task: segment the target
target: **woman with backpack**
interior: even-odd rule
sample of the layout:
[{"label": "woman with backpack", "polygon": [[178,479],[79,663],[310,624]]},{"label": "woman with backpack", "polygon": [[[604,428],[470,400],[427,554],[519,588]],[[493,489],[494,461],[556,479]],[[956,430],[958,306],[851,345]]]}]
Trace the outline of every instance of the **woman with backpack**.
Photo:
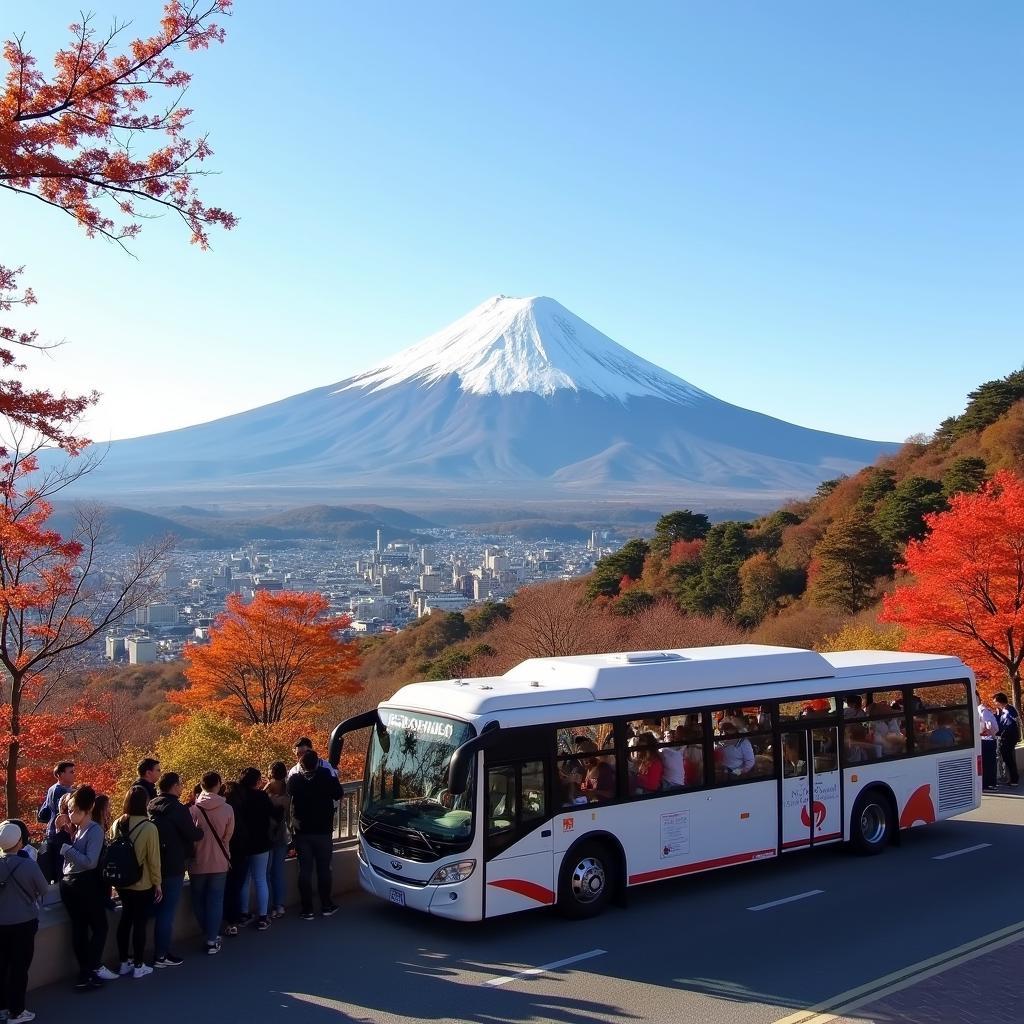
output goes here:
[{"label": "woman with backpack", "polygon": [[109,887],[101,877],[104,848],[104,832],[102,822],[102,806],[93,788],[86,785],[76,790],[72,798],[68,824],[71,834],[70,841],[61,846],[60,851],[64,866],[59,891],[71,925],[72,945],[79,967],[76,991],[87,991],[102,987],[104,981],[117,979],[117,975],[104,966],[101,959],[108,932],[105,892],[109,892]]},{"label": "woman with backpack", "polygon": [[275,918],[283,916],[286,893],[285,882],[285,863],[291,839],[289,824],[290,797],[287,792],[287,767],[283,761],[275,761],[270,766],[268,772],[269,777],[265,784],[264,789],[276,810],[280,812],[280,818],[274,821],[271,830],[271,846],[268,867],[268,881],[270,888],[271,904],[271,917]]},{"label": "woman with backpack", "polygon": [[[144,962],[147,925],[154,904],[162,899],[159,835],[156,827],[147,817],[148,792],[140,786],[132,786],[124,800],[123,813],[111,827],[104,877],[116,886],[122,903],[121,918],[117,930],[117,942],[121,964],[119,973],[138,979],[151,974],[153,969]],[[134,954],[129,961],[129,943]]]}]

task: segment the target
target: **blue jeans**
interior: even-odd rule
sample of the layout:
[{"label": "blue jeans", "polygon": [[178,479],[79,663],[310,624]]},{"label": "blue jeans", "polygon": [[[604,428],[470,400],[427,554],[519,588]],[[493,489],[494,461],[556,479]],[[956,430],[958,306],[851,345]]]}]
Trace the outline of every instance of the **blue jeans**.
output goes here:
[{"label": "blue jeans", "polygon": [[190,889],[193,909],[198,922],[205,935],[206,944],[211,945],[217,941],[223,916],[226,872],[190,874]]},{"label": "blue jeans", "polygon": [[163,895],[161,901],[154,906],[154,935],[155,953],[156,959],[165,956],[169,953],[176,910],[182,894],[184,882],[184,875],[180,875],[163,879],[161,884]]},{"label": "blue jeans", "polygon": [[272,907],[284,906],[286,894],[285,871],[285,865],[288,849],[288,843],[274,845],[270,852],[267,875],[271,893],[271,903]]},{"label": "blue jeans", "polygon": [[241,888],[240,899],[240,908],[243,915],[249,913],[250,895],[250,883],[254,888],[258,916],[262,917],[268,914],[269,904],[268,865],[271,851],[266,851],[262,853],[249,855],[246,862],[246,874]]}]

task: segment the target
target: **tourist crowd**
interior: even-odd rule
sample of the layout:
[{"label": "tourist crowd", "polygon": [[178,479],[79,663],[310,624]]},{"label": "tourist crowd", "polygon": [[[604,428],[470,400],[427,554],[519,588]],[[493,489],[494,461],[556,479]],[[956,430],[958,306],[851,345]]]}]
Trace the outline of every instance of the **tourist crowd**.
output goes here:
[{"label": "tourist crowd", "polygon": [[[313,876],[315,872],[321,917],[331,917],[338,909],[332,901],[331,854],[336,802],[343,794],[335,770],[317,755],[309,738],[302,737],[293,746],[297,762],[289,769],[281,760],[270,765],[266,777],[255,767],[246,768],[236,780],[226,780],[216,771],[207,771],[184,802],[181,777],[150,756],[139,762],[137,780],[117,803],[88,784],[76,785],[74,762],[60,761],[37,816],[47,829],[38,850],[32,845],[27,825],[17,818],[0,822],[0,1022],[23,1024],[36,1016],[24,1006],[40,912],[51,884],[57,886],[70,923],[79,992],[93,991],[120,977],[144,978],[155,969],[181,965],[184,961],[172,948],[173,923],[188,878],[192,909],[199,924],[205,955],[220,953],[223,936],[235,936],[248,924],[263,932],[285,912],[285,860],[295,850],[302,919],[314,920]],[[102,962],[111,913],[120,903],[116,934],[118,963],[111,968]]]}]

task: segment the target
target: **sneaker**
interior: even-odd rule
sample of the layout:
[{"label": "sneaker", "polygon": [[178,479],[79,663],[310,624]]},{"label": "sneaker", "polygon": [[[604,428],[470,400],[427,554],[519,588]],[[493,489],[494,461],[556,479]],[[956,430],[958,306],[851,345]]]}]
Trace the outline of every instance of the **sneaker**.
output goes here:
[{"label": "sneaker", "polygon": [[238,927],[246,927],[255,921],[255,915],[248,913],[242,915],[242,916],[238,922]]},{"label": "sneaker", "polygon": [[258,918],[256,926],[258,931],[263,931],[270,928],[270,918],[265,915]]},{"label": "sneaker", "polygon": [[142,965],[135,966],[132,973],[132,977],[135,979],[139,979],[153,973],[153,968],[145,964],[140,964]]},{"label": "sneaker", "polygon": [[238,936],[238,927],[234,924],[227,924],[224,929],[224,936]]},{"label": "sneaker", "polygon": [[170,953],[164,956],[156,958],[153,965],[156,968],[179,966],[183,964],[183,959]]},{"label": "sneaker", "polygon": [[300,915],[301,920],[311,920],[315,919],[314,913],[310,910],[308,911],[303,911]]},{"label": "sneaker", "polygon": [[[94,974],[87,979],[78,981],[74,986],[75,990],[79,992],[93,991],[103,987],[103,982]],[[10,1018],[3,1018],[4,1021]]]},{"label": "sneaker", "polygon": [[8,1017],[9,1024],[26,1024],[35,1019],[36,1014],[26,1009],[22,1013],[15,1017]]},{"label": "sneaker", "polygon": [[95,977],[102,981],[110,981],[115,980],[120,976],[103,965],[101,965],[94,973],[94,977]]},{"label": "sneaker", "polygon": [[272,908],[270,917],[275,918],[282,918],[285,914],[285,906],[276,906]]},{"label": "sneaker", "polygon": [[206,953],[211,956],[219,953],[222,947],[219,939],[213,943],[207,943],[206,948]]},{"label": "sneaker", "polygon": [[118,974],[121,976],[125,976],[133,972],[133,964],[129,962],[122,962],[119,969]]},{"label": "sneaker", "polygon": [[321,912],[321,916],[326,918],[332,916],[338,912],[340,908],[336,905],[330,905],[323,908]]}]

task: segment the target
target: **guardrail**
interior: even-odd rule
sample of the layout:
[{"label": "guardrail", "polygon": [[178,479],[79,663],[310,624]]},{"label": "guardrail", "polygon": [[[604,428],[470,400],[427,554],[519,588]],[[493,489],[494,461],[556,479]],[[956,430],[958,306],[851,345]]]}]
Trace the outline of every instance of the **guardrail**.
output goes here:
[{"label": "guardrail", "polygon": [[352,840],[357,839],[359,815],[362,800],[363,784],[362,780],[342,783],[344,794],[339,802],[335,818],[334,840]]}]

